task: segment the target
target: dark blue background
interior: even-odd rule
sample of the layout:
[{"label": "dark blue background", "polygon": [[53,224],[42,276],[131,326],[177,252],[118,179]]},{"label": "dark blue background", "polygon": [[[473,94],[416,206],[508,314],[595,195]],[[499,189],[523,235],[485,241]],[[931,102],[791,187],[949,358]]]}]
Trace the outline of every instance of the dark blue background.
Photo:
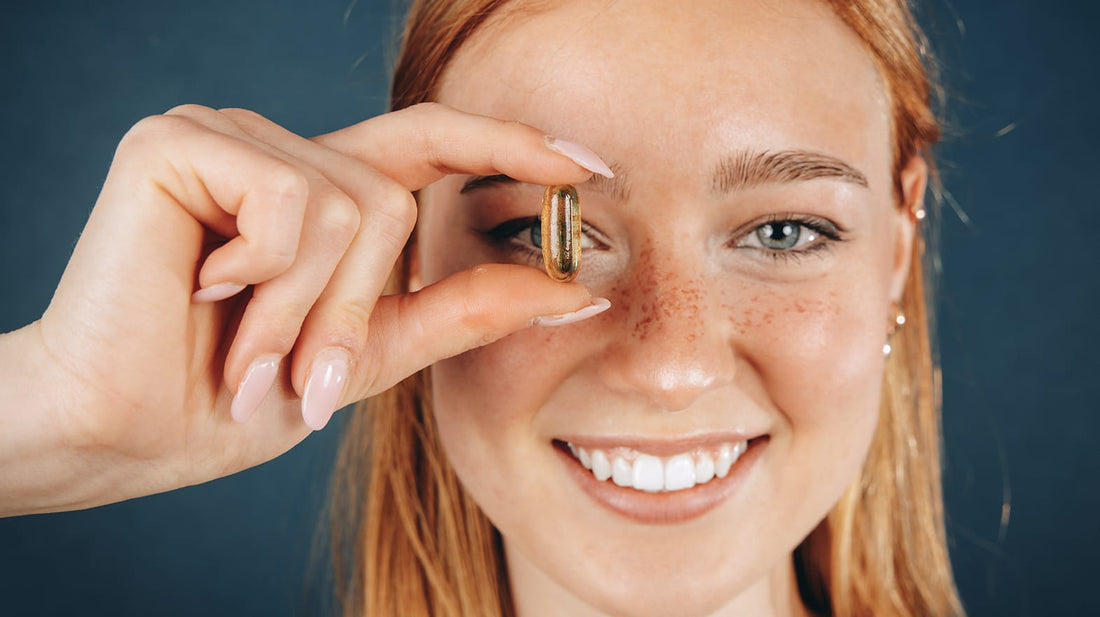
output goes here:
[{"label": "dark blue background", "polygon": [[[957,0],[932,4],[927,20],[944,67],[950,97],[948,136],[939,153],[950,198],[944,207],[939,311],[944,390],[945,488],[953,558],[964,602],[974,616],[1095,614],[1095,560],[1100,551],[1100,455],[1092,444],[1100,428],[1096,310],[1100,296],[1095,219],[1100,205],[1100,82],[1097,77],[1099,10],[1091,3]],[[120,0],[107,2],[3,3],[0,31],[0,332],[35,320],[45,307],[96,196],[118,138],[137,120],[184,102],[251,108],[304,135],[329,131],[384,111],[388,70],[400,24],[401,3],[338,0],[246,2]],[[271,615],[325,612],[325,573],[311,553],[338,431],[330,428],[271,463],[220,481],[88,511],[0,520],[0,615],[200,614]]]}]

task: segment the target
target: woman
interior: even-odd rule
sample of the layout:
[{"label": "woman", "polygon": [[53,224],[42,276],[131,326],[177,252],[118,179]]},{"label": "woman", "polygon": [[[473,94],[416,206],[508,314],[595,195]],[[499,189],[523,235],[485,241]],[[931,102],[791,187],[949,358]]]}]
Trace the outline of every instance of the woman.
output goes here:
[{"label": "woman", "polygon": [[[0,482],[7,514],[91,506],[222,476],[278,455],[325,422],[339,405],[384,392],[349,428],[336,512],[351,514],[348,614],[608,614],[651,615],[959,614],[946,555],[939,501],[936,404],[920,265],[926,149],[938,136],[916,35],[905,7],[855,3],[729,3],[715,0],[683,10],[660,3],[416,3],[394,81],[394,113],[310,141],[245,111],[184,107],[142,122],[123,140],[89,224],[44,319],[0,340],[13,430],[3,438]],[[584,206],[586,251],[578,283],[557,284],[535,269],[541,185],[577,183]],[[396,260],[393,294],[378,297]]]}]

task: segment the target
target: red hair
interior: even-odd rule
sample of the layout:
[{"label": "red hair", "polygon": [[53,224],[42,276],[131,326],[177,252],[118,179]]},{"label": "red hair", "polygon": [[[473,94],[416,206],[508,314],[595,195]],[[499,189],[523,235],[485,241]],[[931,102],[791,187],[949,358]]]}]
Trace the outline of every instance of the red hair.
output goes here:
[{"label": "red hair", "polygon": [[[333,506],[333,541],[338,588],[348,615],[511,615],[512,607],[499,535],[461,486],[442,452],[431,411],[426,370],[366,403],[366,409],[353,415],[341,450]],[[962,614],[948,559],[940,483],[939,375],[933,362],[923,261],[924,242],[917,240],[902,304],[908,323],[892,340],[894,351],[886,365],[879,425],[861,473],[822,523],[794,553],[803,602],[819,614],[854,615],[948,616]],[[926,43],[905,0],[829,0],[836,14],[861,38],[884,79],[892,105],[893,172],[900,204],[900,171],[914,155],[931,160],[929,147],[939,139],[939,125],[930,103],[937,88],[925,63]],[[441,77],[456,51],[507,0],[416,0],[410,10],[391,88],[391,111],[434,99]],[[412,241],[394,273],[390,290],[404,291]]]}]

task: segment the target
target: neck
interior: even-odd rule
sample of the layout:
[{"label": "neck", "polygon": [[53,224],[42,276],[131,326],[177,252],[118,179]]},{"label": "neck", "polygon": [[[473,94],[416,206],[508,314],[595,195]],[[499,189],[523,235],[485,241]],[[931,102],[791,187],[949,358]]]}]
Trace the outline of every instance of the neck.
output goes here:
[{"label": "neck", "polygon": [[[617,614],[600,610],[547,576],[538,567],[516,551],[509,548],[509,543],[504,541],[512,597],[517,617],[611,617]],[[792,558],[788,556],[754,583],[716,610],[699,613],[696,617],[811,617],[810,613],[803,604],[799,592]]]}]

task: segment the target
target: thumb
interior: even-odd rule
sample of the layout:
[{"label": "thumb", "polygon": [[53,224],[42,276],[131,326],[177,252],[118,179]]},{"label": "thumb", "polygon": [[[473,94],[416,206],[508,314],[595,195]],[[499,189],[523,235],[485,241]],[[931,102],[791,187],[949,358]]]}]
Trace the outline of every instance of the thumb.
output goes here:
[{"label": "thumb", "polygon": [[386,296],[379,299],[370,318],[368,340],[363,353],[353,360],[349,382],[342,398],[349,402],[371,396],[391,387],[406,377],[435,362],[490,343],[516,331],[535,325],[544,326],[564,325],[599,314],[611,306],[606,299],[592,297],[589,291],[578,283],[561,283],[550,280],[542,271],[527,266],[487,264],[457,273],[414,293]]}]

